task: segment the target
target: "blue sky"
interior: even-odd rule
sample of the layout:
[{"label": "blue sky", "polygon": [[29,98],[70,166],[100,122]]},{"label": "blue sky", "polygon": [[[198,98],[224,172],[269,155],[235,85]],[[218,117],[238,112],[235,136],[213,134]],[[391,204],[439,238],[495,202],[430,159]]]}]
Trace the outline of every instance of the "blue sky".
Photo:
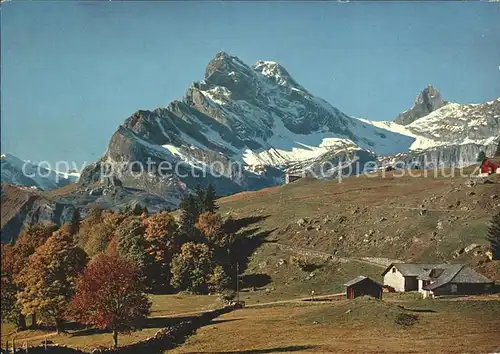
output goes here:
[{"label": "blue sky", "polygon": [[343,4],[323,2],[50,2],[14,1],[2,4],[1,150],[25,159],[53,161],[66,160],[80,163],[95,161],[105,150],[109,139],[119,125],[136,110],[160,107],[182,97],[190,84],[203,78],[206,65],[217,52],[223,50],[239,57],[249,65],[259,60],[275,60],[282,64],[300,84],[349,115],[388,121],[410,106],[418,92],[430,83],[438,88],[445,99],[463,103],[486,101],[500,97],[500,3],[468,2],[352,2]]}]

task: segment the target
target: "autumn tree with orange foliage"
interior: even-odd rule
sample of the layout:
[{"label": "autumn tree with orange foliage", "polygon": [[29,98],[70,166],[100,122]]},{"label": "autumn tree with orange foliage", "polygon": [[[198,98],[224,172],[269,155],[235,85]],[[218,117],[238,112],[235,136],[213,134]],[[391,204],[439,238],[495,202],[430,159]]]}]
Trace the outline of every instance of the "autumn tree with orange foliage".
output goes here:
[{"label": "autumn tree with orange foliage", "polygon": [[105,252],[117,229],[122,222],[126,219],[127,215],[117,212],[101,210],[98,206],[94,206],[90,209],[88,217],[84,219],[81,223],[78,234],[79,244],[91,258],[98,254]]},{"label": "autumn tree with orange foliage", "polygon": [[170,284],[170,267],[173,255],[180,249],[180,242],[177,231],[177,224],[171,214],[167,212],[159,212],[143,220],[144,228],[144,237],[146,244],[146,252],[148,257],[146,261],[145,272],[146,278],[148,285],[152,290],[159,291],[165,291],[169,290]]},{"label": "autumn tree with orange foliage", "polygon": [[197,229],[199,229],[205,237],[211,247],[218,248],[228,248],[234,241],[233,235],[226,230],[224,222],[220,214],[212,212],[205,212],[199,216],[198,221],[196,224]]},{"label": "autumn tree with orange foliage", "polygon": [[85,247],[85,250],[90,258],[105,251],[114,235],[116,230],[125,218],[124,214],[107,211],[102,213],[101,223],[94,225],[90,232],[89,238]]},{"label": "autumn tree with orange foliage", "polygon": [[[20,309],[15,300],[16,293],[23,289],[13,281],[19,277],[20,272],[25,268],[29,258],[35,251],[39,247],[44,244],[53,232],[57,230],[57,225],[50,223],[41,223],[36,225],[27,227],[20,235],[14,245],[2,245],[1,267],[2,271],[2,318],[7,318],[16,323],[19,330],[26,329],[26,322],[25,315],[21,313]],[[31,319],[32,327],[36,327],[36,313],[31,313]]]},{"label": "autumn tree with orange foliage", "polygon": [[58,334],[63,328],[63,321],[71,299],[74,293],[74,282],[76,277],[84,268],[87,258],[83,250],[75,245],[73,238],[66,228],[62,228],[51,235],[43,245],[38,248],[29,258],[28,262],[15,280],[17,285],[21,288],[17,295],[17,302],[23,314],[28,315],[38,312],[46,323],[55,324]]},{"label": "autumn tree with orange foliage", "polygon": [[27,227],[19,236],[14,245],[7,247],[12,247],[12,259],[2,260],[2,269],[16,277],[24,267],[28,261],[28,258],[35,252],[37,248],[44,244],[51,235],[58,229],[57,225],[50,223],[41,223],[36,225]]},{"label": "autumn tree with orange foliage", "polygon": [[228,287],[231,282],[231,278],[227,275],[235,273],[234,265],[231,259],[232,253],[234,246],[235,236],[228,227],[228,225],[222,218],[220,214],[213,212],[206,212],[201,214],[196,225],[197,229],[199,229],[204,236],[214,256],[214,259],[217,264],[210,277],[209,286],[211,291],[219,292]]},{"label": "autumn tree with orange foliage", "polygon": [[13,281],[12,275],[5,271],[3,264],[6,259],[12,260],[12,254],[13,246],[1,244],[0,249],[2,262],[1,275],[1,286],[0,290],[1,298],[1,322],[10,321],[16,323],[19,330],[24,330],[26,326],[25,318],[20,313],[18,306],[16,306],[16,300],[17,288]]},{"label": "autumn tree with orange foliage", "polygon": [[96,203],[89,208],[85,218],[79,223],[78,232],[75,238],[80,248],[85,249],[88,241],[93,230],[97,224],[101,224],[103,211]]},{"label": "autumn tree with orange foliage", "polygon": [[76,292],[71,304],[71,313],[73,318],[81,323],[112,331],[114,346],[118,347],[118,333],[127,333],[140,328],[144,320],[149,315],[151,304],[144,292],[144,287],[140,280],[140,270],[134,262],[116,254],[100,254],[86,268],[82,275],[77,279]]}]

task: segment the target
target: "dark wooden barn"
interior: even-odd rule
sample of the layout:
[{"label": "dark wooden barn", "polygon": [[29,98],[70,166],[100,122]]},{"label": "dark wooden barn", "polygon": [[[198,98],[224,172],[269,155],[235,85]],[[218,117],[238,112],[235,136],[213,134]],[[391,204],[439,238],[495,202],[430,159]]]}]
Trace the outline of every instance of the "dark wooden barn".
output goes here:
[{"label": "dark wooden barn", "polygon": [[303,176],[299,174],[293,174],[287,173],[285,177],[285,183],[288,184],[293,182],[302,178]]},{"label": "dark wooden barn", "polygon": [[379,283],[367,277],[363,276],[359,276],[344,284],[348,300],[349,299],[353,299],[357,297],[364,296],[370,296],[381,299],[383,290],[382,291],[383,286]]}]

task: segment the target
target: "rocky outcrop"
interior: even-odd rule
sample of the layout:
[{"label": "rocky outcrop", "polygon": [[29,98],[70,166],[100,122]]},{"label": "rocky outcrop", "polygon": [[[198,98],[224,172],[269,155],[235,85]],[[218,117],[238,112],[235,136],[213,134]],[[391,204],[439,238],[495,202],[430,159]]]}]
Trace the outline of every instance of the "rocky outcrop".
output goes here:
[{"label": "rocky outcrop", "polygon": [[438,147],[422,151],[418,151],[402,154],[399,155],[395,160],[407,163],[410,166],[417,167],[421,169],[447,168],[452,167],[459,168],[477,164],[477,158],[480,152],[484,151],[487,156],[493,156],[496,148],[496,144],[485,145],[469,144],[465,144],[463,145],[455,145]]},{"label": "rocky outcrop", "polygon": [[2,193],[2,207],[1,230],[1,242],[8,242],[12,239],[15,239],[26,226],[41,223],[53,223],[57,225],[61,225],[72,220],[74,212],[74,206],[70,204],[55,202],[47,199],[34,191],[21,187],[2,183],[1,189]]},{"label": "rocky outcrop", "polygon": [[418,119],[423,117],[440,108],[447,104],[447,102],[443,100],[438,90],[431,85],[426,88],[415,98],[414,105],[408,110],[399,114],[394,121],[396,123],[402,125],[408,125],[412,123]]},{"label": "rocky outcrop", "polygon": [[146,206],[150,212],[156,212],[171,209],[177,206],[181,195],[170,195],[167,199],[140,189],[123,187],[118,179],[109,178],[107,183],[97,183],[87,186],[75,184],[71,190],[61,191],[47,198],[42,192],[23,187],[6,184],[2,184],[2,194],[1,205],[2,209],[1,224],[1,242],[7,242],[16,238],[26,226],[42,222],[48,222],[61,225],[72,220],[75,208],[79,210],[81,216],[85,216],[89,207],[95,204],[103,208],[117,211],[137,205]]}]

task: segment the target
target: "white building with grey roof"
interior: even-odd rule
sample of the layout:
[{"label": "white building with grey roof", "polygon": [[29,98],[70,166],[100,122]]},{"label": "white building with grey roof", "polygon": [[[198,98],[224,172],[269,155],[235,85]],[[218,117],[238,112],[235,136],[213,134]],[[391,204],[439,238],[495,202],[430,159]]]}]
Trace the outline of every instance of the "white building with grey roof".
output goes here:
[{"label": "white building with grey roof", "polygon": [[486,277],[480,274],[468,266],[461,264],[441,264],[393,263],[382,273],[384,280],[384,286],[389,287],[398,292],[417,291],[422,293],[424,297],[438,295],[466,295],[487,293],[493,290],[494,283]]}]

